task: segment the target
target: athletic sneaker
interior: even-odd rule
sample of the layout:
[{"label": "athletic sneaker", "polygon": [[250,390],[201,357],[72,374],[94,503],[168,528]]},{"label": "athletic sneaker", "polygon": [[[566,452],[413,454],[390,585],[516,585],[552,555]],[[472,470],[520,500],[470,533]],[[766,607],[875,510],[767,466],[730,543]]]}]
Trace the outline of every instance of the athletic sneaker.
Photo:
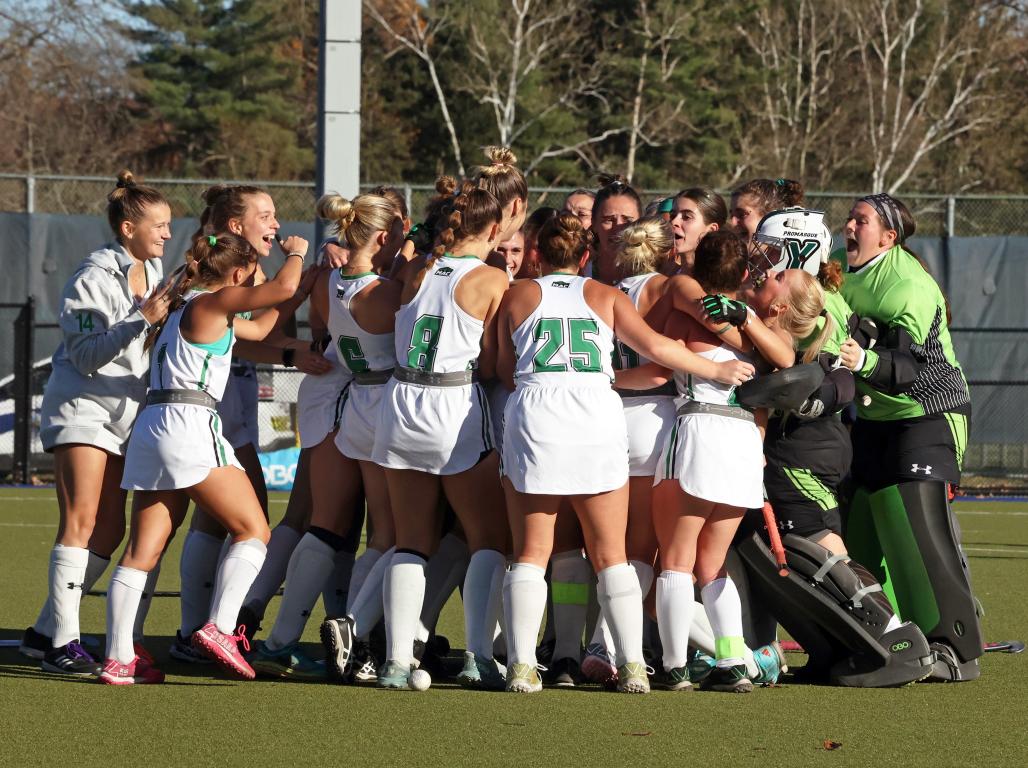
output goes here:
[{"label": "athletic sneaker", "polygon": [[609,687],[617,683],[617,671],[603,646],[599,644],[590,644],[586,650],[586,654],[582,661],[581,670],[583,676],[588,681]]},{"label": "athletic sneaker", "polygon": [[78,641],[73,641],[60,648],[52,649],[45,654],[41,666],[43,671],[60,674],[83,677],[93,677],[101,674],[101,666],[82,646]]},{"label": "athletic sneaker", "polygon": [[262,628],[260,623],[263,617],[250,607],[244,605],[240,610],[236,621],[237,625],[243,627],[248,641],[252,644],[256,633]]},{"label": "athletic sneaker", "polygon": [[555,639],[551,638],[542,642],[536,649],[536,655],[537,663],[544,666],[548,666],[552,662],[552,658],[555,647]]},{"label": "athletic sneaker", "polygon": [[487,690],[503,690],[506,682],[494,659],[483,659],[478,657],[470,651],[464,651],[464,665],[457,679],[462,686]]},{"label": "athletic sneaker", "polygon": [[232,674],[247,680],[255,679],[255,672],[239,650],[239,644],[243,645],[244,651],[250,651],[250,645],[245,634],[245,627],[240,626],[234,635],[221,632],[213,622],[209,622],[192,634],[192,642],[194,647],[203,652]]},{"label": "athletic sneaker", "polygon": [[351,672],[353,660],[353,651],[356,638],[353,629],[353,619],[348,616],[337,618],[328,618],[322,623],[320,633],[322,643],[326,651],[326,664],[330,678],[338,683],[347,681]]},{"label": "athletic sneaker", "polygon": [[354,646],[352,667],[353,671],[353,681],[357,683],[373,683],[377,681],[377,662],[371,650],[370,644],[366,641],[357,641]]},{"label": "athletic sneaker", "polygon": [[183,637],[180,632],[176,629],[176,637],[168,651],[170,657],[176,660],[187,663],[196,664],[209,664],[213,663],[211,659],[194,647],[191,642],[191,635],[187,637]]},{"label": "athletic sneaker", "polygon": [[784,658],[784,654],[778,642],[774,641],[753,651],[755,661],[760,671],[757,677],[752,679],[753,683],[759,685],[772,685],[776,684],[781,674],[789,670]]},{"label": "athletic sneaker", "polygon": [[262,676],[288,679],[307,680],[324,680],[327,676],[326,665],[312,658],[303,651],[299,643],[295,642],[275,651],[268,649],[266,643],[257,641],[255,650],[248,660],[255,672]]},{"label": "athletic sneaker", "polygon": [[655,685],[660,688],[671,691],[688,691],[692,690],[693,686],[690,680],[688,666],[684,666],[660,671],[655,677]]},{"label": "athletic sneaker", "polygon": [[704,681],[702,689],[722,692],[747,693],[753,691],[753,684],[746,674],[746,668],[744,664],[728,667],[715,667]]},{"label": "athletic sneaker", "polygon": [[149,684],[159,684],[164,682],[165,678],[164,673],[137,655],[129,664],[123,664],[112,658],[106,660],[98,680],[101,684],[116,685]]},{"label": "athletic sneaker", "polygon": [[508,667],[505,689],[507,692],[524,693],[534,693],[542,690],[542,682],[535,664],[515,663]]},{"label": "athletic sneaker", "polygon": [[409,687],[409,679],[412,668],[408,665],[403,665],[388,659],[379,673],[377,679],[377,686],[381,688],[398,689],[405,689]]},{"label": "athletic sneaker", "polygon": [[32,625],[24,631],[19,648],[19,652],[24,656],[31,659],[42,660],[46,654],[52,649],[52,640],[51,638],[36,631]]},{"label": "athletic sneaker", "polygon": [[544,682],[555,687],[570,688],[574,687],[582,682],[582,675],[578,662],[572,658],[563,657],[552,663],[544,677]]},{"label": "athletic sneaker", "polygon": [[713,657],[701,651],[696,650],[693,656],[689,660],[687,664],[690,680],[695,684],[700,684],[707,678],[716,666],[716,662]]},{"label": "athletic sneaker", "polygon": [[646,665],[642,662],[629,662],[620,666],[617,671],[618,679],[617,688],[618,692],[635,694],[650,693],[650,688]]},{"label": "athletic sneaker", "polygon": [[439,635],[432,635],[426,643],[415,639],[413,650],[415,667],[429,672],[433,679],[448,677],[444,662],[450,651],[450,644],[446,637]]}]

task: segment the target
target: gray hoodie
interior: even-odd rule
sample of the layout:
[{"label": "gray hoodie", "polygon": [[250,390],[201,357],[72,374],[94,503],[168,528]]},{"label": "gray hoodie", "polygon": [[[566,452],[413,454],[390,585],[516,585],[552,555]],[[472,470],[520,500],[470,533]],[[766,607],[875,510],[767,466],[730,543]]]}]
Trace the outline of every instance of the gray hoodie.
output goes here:
[{"label": "gray hoodie", "polygon": [[[46,386],[42,405],[40,439],[48,451],[61,444],[81,443],[95,446],[121,456],[136,415],[145,398],[149,356],[143,349],[148,323],[137,306],[129,289],[128,272],[134,261],[122,245],[110,244],[88,255],[64,287],[58,321],[63,334],[63,341],[52,357],[52,373]],[[148,295],[163,277],[162,262],[156,259],[144,262]]]}]

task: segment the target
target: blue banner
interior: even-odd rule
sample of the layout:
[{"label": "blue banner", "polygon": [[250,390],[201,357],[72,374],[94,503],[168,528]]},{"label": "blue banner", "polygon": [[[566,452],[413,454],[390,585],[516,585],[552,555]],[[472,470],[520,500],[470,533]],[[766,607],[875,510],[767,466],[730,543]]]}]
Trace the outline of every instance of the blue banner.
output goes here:
[{"label": "blue banner", "polygon": [[286,449],[258,454],[268,490],[285,491],[290,491],[293,485],[300,449],[295,447]]}]

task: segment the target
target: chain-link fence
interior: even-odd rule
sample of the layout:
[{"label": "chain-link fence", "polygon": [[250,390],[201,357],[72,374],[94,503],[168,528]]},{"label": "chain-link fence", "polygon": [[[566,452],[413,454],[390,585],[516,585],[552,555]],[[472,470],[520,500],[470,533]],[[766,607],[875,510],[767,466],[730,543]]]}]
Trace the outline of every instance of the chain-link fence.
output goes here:
[{"label": "chain-link fence", "polygon": [[[998,236],[1028,233],[1028,195],[954,195],[903,193],[901,197],[915,215],[918,236]],[[11,212],[80,214],[104,216],[107,197],[114,181],[108,177],[0,174],[0,211]],[[261,181],[231,182],[226,183],[248,183],[266,188],[274,198],[278,216],[282,220],[304,221],[314,218],[315,185],[305,182]],[[175,217],[197,217],[203,207],[201,192],[216,181],[205,179],[153,179],[146,182],[159,188],[169,201]],[[840,229],[857,194],[845,192],[809,192],[806,199],[808,207],[824,210],[831,227]],[[393,183],[404,196],[413,219],[417,220],[435,193],[433,185]],[[572,188],[564,187],[530,188],[530,205],[560,207]],[[677,190],[642,190],[643,201],[673,195]],[[363,184],[362,190],[372,189],[376,184]],[[720,190],[727,199],[731,191]]]}]

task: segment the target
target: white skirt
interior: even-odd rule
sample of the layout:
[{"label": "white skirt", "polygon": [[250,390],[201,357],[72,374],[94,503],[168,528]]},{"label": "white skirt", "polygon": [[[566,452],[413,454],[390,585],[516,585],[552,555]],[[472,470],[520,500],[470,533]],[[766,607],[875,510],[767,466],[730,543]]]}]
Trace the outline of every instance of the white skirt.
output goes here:
[{"label": "white skirt", "polygon": [[223,396],[216,407],[222,423],[222,433],[229,444],[235,449],[248,445],[253,445],[255,449],[259,447],[258,410],[258,389],[255,369],[249,367],[242,373],[232,372],[228,378]]},{"label": "white skirt", "polygon": [[494,448],[489,406],[484,390],[479,383],[452,387],[433,387],[390,379],[384,386],[372,458],[375,463],[388,468],[417,470],[438,475],[452,475],[468,470],[480,461],[483,455]]},{"label": "white skirt", "polygon": [[622,398],[628,433],[629,457],[629,476],[654,476],[668,434],[675,423],[676,415],[675,397],[670,395]]},{"label": "white skirt", "polygon": [[525,493],[556,495],[596,494],[620,488],[628,481],[628,438],[621,398],[609,387],[573,387],[532,385],[520,386],[507,401],[504,417],[503,471],[516,490]]},{"label": "white skirt", "polygon": [[753,422],[715,414],[688,414],[679,417],[667,437],[657,469],[654,485],[666,479],[677,479],[682,489],[690,495],[708,501],[748,509],[761,508],[763,504],[763,449],[759,431]]},{"label": "white skirt", "polygon": [[385,384],[369,384],[365,385],[354,383],[346,388],[338,431],[335,437],[335,445],[344,456],[359,461],[372,461],[376,432]]},{"label": "white skirt", "polygon": [[173,404],[145,406],[137,419],[128,444],[121,488],[128,490],[169,490],[189,488],[203,481],[213,468],[229,465],[242,469],[231,446],[221,433],[221,416],[215,411],[201,406]]},{"label": "white skirt", "polygon": [[301,449],[311,448],[319,444],[338,426],[347,393],[347,388],[352,380],[352,373],[343,365],[337,364],[330,372],[320,375],[306,375],[300,382],[297,397],[297,425]]}]

